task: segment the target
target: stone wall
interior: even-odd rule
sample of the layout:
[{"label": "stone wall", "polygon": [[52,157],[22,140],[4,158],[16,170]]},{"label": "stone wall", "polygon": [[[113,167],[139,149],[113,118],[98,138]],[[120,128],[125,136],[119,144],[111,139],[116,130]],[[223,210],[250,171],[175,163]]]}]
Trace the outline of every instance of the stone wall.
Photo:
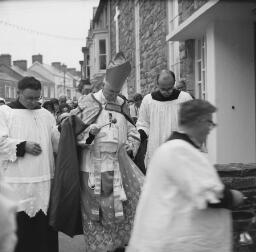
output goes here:
[{"label": "stone wall", "polygon": [[144,95],[151,92],[155,87],[156,80],[156,76],[161,69],[167,68],[167,62],[168,54],[166,38],[167,30],[167,1],[160,1],[140,0],[140,44],[141,78],[141,93]]},{"label": "stone wall", "polygon": [[[193,95],[195,95],[195,45],[195,41],[193,40],[187,40],[183,42],[180,42],[180,57],[181,55],[180,64],[180,75],[181,79],[185,80],[187,84],[187,88],[189,92]],[[179,22],[180,24],[186,20],[189,17],[197,10],[201,7],[207,2],[210,0],[179,0]]]},{"label": "stone wall", "polygon": [[131,72],[128,78],[127,77],[128,93],[129,97],[131,98],[135,92],[135,85],[136,87],[135,79],[136,81],[135,72],[135,16],[134,18],[135,10],[135,5],[134,1],[130,0],[122,0],[119,5],[120,13],[121,13],[119,21],[119,30],[120,34],[119,41],[119,46],[121,51],[125,52],[125,53],[131,64]]},{"label": "stone wall", "polygon": [[[168,55],[166,39],[167,29],[167,5],[166,1],[140,0],[140,66],[141,70],[140,74],[141,82],[141,93],[144,95],[151,92],[155,87],[155,82],[156,76],[160,70],[167,67],[167,59]],[[134,15],[135,11],[135,0],[110,0],[110,32],[111,58],[112,58],[116,52],[116,44],[115,39],[116,39],[114,18],[117,4],[120,11],[119,22],[119,47],[121,51],[125,52],[125,54],[130,61],[132,68],[131,73],[127,80],[128,84],[128,94],[130,99],[135,92],[136,79],[135,78],[135,19]]]}]

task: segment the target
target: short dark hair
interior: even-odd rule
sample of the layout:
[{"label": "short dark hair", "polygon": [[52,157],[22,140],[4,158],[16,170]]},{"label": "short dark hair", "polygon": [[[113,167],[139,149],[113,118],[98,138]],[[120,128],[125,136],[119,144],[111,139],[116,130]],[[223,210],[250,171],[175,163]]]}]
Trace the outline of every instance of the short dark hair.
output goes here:
[{"label": "short dark hair", "polygon": [[31,76],[27,76],[23,78],[18,82],[18,89],[21,90],[30,89],[37,90],[41,90],[41,82],[35,78]]},{"label": "short dark hair", "polygon": [[193,124],[196,120],[208,114],[212,114],[212,113],[216,112],[217,108],[207,101],[199,99],[196,99],[192,100],[182,103],[179,112],[179,125],[182,126],[189,125]]},{"label": "short dark hair", "polygon": [[66,108],[67,108],[70,113],[71,107],[66,103],[62,103],[64,104],[60,104],[59,106],[59,110],[61,113],[63,109]]},{"label": "short dark hair", "polygon": [[133,97],[133,101],[139,101],[143,99],[143,97],[140,93],[136,93]]},{"label": "short dark hair", "polygon": [[161,73],[165,72],[171,75],[175,82],[176,80],[176,78],[174,72],[168,69],[163,69],[160,71],[161,72],[157,74],[156,82],[158,86],[158,84],[159,78]]},{"label": "short dark hair", "polygon": [[46,109],[48,108],[46,107],[50,107],[53,112],[54,110],[54,106],[51,100],[49,101],[45,101],[42,106],[43,107]]},{"label": "short dark hair", "polygon": [[52,98],[49,100],[53,103],[51,104],[55,104],[59,105],[59,100],[56,98]]}]

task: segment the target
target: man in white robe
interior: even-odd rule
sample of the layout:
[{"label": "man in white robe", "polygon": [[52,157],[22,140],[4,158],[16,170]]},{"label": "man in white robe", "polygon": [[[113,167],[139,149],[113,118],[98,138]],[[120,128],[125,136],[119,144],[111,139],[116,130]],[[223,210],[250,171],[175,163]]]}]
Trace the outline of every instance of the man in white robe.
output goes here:
[{"label": "man in white robe", "polygon": [[199,100],[193,100],[181,104],[179,123],[181,132],[174,132],[167,142],[161,145],[155,152],[150,162],[148,171],[136,213],[132,234],[127,252],[214,252],[218,251],[225,252],[232,252],[232,226],[231,213],[230,209],[237,206],[243,202],[243,195],[238,191],[227,189],[221,181],[214,167],[209,161],[205,154],[201,152],[201,147],[210,131],[215,125],[212,119],[212,114],[217,109],[207,101]]},{"label": "man in white robe", "polygon": [[55,120],[52,114],[44,108],[41,108],[38,102],[41,94],[41,83],[33,77],[25,77],[18,82],[18,100],[0,107],[0,151],[1,171],[5,180],[13,189],[19,202],[17,217],[17,227],[18,243],[15,252],[58,251],[58,239],[57,232],[53,231],[48,225],[47,213],[48,209],[51,184],[51,180],[53,177],[54,167],[53,146],[54,136],[56,136]]},{"label": "man in white robe", "polygon": [[143,144],[147,141],[147,151],[145,159],[145,163],[146,167],[152,155],[158,146],[164,142],[170,135],[172,131],[178,130],[178,113],[179,107],[181,103],[193,99],[187,92],[177,90],[174,88],[175,80],[175,76],[173,72],[169,70],[162,70],[157,77],[157,86],[158,90],[147,95],[143,98],[137,123],[136,124],[137,128],[140,133]]},{"label": "man in white robe", "polygon": [[17,242],[16,229],[16,215],[17,203],[15,199],[16,198],[13,191],[8,184],[6,184],[2,177],[2,175],[0,172],[0,251],[3,252],[13,252],[15,248]]}]

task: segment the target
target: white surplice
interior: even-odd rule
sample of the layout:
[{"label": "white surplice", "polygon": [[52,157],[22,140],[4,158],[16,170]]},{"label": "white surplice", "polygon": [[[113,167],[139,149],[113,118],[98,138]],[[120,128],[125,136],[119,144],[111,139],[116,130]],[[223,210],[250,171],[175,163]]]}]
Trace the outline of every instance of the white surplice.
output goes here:
[{"label": "white surplice", "polygon": [[148,136],[147,154],[145,160],[146,167],[152,155],[156,148],[166,141],[169,136],[170,136],[172,131],[178,131],[178,110],[181,103],[192,99],[192,97],[186,92],[181,91],[177,99],[169,101],[160,101],[154,100],[150,94],[146,95],[143,99],[140,109],[138,120],[136,124],[138,130],[142,129]]},{"label": "white surplice", "polygon": [[[53,177],[54,168],[53,145],[56,135],[58,135],[56,127],[55,128],[56,122],[52,114],[44,108],[32,110],[26,109],[13,109],[6,105],[0,106],[0,160],[1,164],[0,167],[5,181],[15,190],[17,198],[19,202],[19,211],[24,211],[31,217],[35,216],[37,212],[41,210],[46,214],[48,209],[50,192],[51,180]],[[16,157],[16,145],[24,141],[32,141],[38,143],[41,147],[42,151],[38,157],[25,152],[24,157]]]},{"label": "white surplice", "polygon": [[218,203],[222,195],[224,187],[214,167],[203,153],[184,140],[176,139],[163,144],[156,150],[150,162],[145,182],[137,209],[132,234],[127,252],[214,252],[218,251],[225,252],[231,252],[232,231],[231,212],[223,208],[209,208],[207,203]]}]

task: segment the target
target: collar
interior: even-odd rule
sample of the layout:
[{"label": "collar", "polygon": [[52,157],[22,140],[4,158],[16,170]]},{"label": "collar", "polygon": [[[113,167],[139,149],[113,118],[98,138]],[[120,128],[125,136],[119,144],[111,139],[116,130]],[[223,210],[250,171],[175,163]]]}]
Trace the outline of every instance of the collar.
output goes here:
[{"label": "collar", "polygon": [[190,136],[183,132],[180,132],[174,131],[171,135],[167,140],[167,141],[171,140],[180,139],[185,141],[189,143],[195,147],[196,148],[200,150],[201,150],[201,146],[195,139],[190,137]]},{"label": "collar", "polygon": [[155,100],[164,102],[165,101],[170,101],[178,99],[179,95],[181,91],[176,89],[174,89],[172,93],[169,97],[164,97],[159,90],[151,93],[152,99]]},{"label": "collar", "polygon": [[118,102],[118,97],[120,96],[117,96],[116,100],[112,102],[107,101],[103,93],[103,90],[100,90],[99,93],[100,102],[102,105],[113,104],[117,105],[121,105],[119,101]]},{"label": "collar", "polygon": [[[28,109],[20,103],[18,99],[16,99],[16,100],[7,104],[10,108],[15,109]],[[41,107],[39,103],[38,104],[33,110],[37,109],[41,109]]]}]

